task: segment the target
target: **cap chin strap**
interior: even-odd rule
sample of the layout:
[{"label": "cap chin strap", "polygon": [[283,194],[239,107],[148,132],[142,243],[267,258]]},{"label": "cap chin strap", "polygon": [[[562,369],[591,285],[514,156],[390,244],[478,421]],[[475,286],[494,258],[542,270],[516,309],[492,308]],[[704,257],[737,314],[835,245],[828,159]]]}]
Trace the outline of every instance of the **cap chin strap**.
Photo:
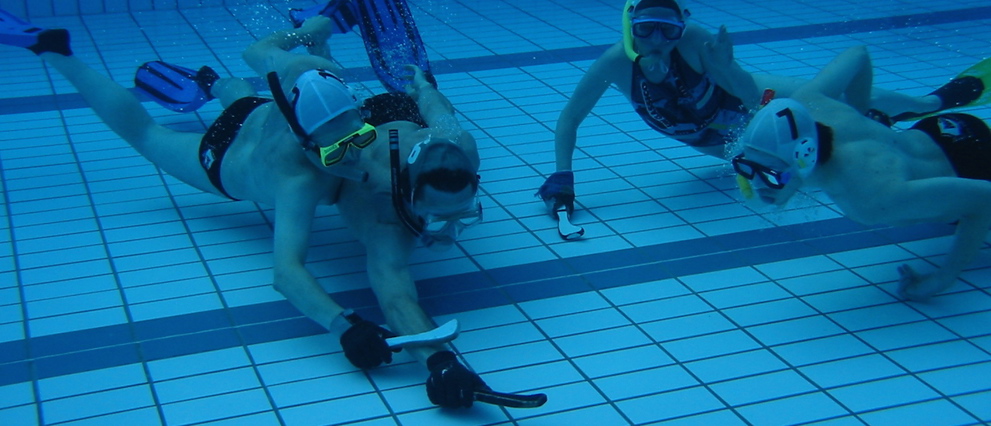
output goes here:
[{"label": "cap chin strap", "polygon": [[389,136],[390,162],[391,175],[392,195],[393,205],[398,217],[407,229],[417,237],[421,237],[423,233],[423,226],[421,221],[411,215],[404,199],[404,192],[400,183],[400,177],[401,173],[399,155],[399,133],[397,129],[389,129]]},{"label": "cap chin strap", "polygon": [[[303,149],[311,151],[319,149],[317,145],[309,135],[304,131],[299,123],[298,118],[294,110],[281,86],[277,72],[273,71],[267,74],[267,81],[275,102],[288,124],[292,132],[299,138],[299,142]],[[323,168],[331,174],[342,178],[360,182],[364,182],[368,180],[368,173],[355,167],[339,165]]]}]

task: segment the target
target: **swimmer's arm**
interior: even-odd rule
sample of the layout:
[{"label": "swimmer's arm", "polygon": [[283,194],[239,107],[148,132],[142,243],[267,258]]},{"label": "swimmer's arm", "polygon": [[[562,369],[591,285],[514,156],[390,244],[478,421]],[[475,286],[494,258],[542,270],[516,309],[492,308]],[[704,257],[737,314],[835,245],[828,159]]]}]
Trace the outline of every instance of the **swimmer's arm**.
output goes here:
[{"label": "swimmer's arm", "polygon": [[799,91],[810,90],[818,92],[837,100],[842,100],[861,113],[865,113],[870,107],[873,73],[871,59],[865,46],[856,46],[848,49],[839,55],[826,65],[812,81],[802,87]]},{"label": "swimmer's arm", "polygon": [[243,59],[258,75],[264,78],[270,72],[275,71],[284,77],[290,73],[296,75],[310,69],[326,69],[339,74],[342,69],[328,58],[318,56],[297,54],[289,51],[301,46],[307,46],[326,52],[329,56],[329,49],[326,49],[326,41],[331,35],[330,19],[321,16],[308,19],[301,28],[277,31],[257,41],[248,47],[242,54]]},{"label": "swimmer's arm", "polygon": [[[399,335],[408,335],[424,332],[434,328],[435,324],[419,305],[417,290],[409,269],[409,258],[413,248],[412,237],[402,225],[395,223],[379,223],[375,221],[366,221],[367,228],[358,231],[367,250],[367,273],[371,288],[375,294],[390,330]],[[406,347],[408,351],[423,364],[430,355],[444,348],[440,346]]]},{"label": "swimmer's arm", "polygon": [[428,126],[429,132],[432,136],[446,138],[460,145],[473,163],[477,170],[480,161],[477,150],[477,145],[473,136],[462,128],[455,114],[455,110],[452,103],[443,94],[427,81],[421,69],[413,65],[406,66],[413,72],[411,84],[407,88],[407,92],[414,100],[422,117]]},{"label": "swimmer's arm", "polygon": [[622,43],[617,43],[608,49],[599,59],[594,62],[579,82],[573,94],[559,116],[555,130],[555,145],[556,171],[563,171],[573,170],[572,161],[574,151],[577,141],[577,130],[605,92],[615,80],[615,73],[622,69],[630,70],[629,65],[625,67],[619,66],[624,62],[630,65],[630,61],[626,56]]},{"label": "swimmer's arm", "polygon": [[759,90],[751,74],[743,70],[735,60],[733,54],[733,45],[725,26],[721,26],[718,35],[714,36],[701,28],[694,26],[689,26],[686,35],[691,35],[693,50],[697,52],[704,71],[710,76],[718,86],[733,96],[741,100],[746,107],[751,108],[756,107],[759,100]]},{"label": "swimmer's arm", "polygon": [[309,238],[316,205],[297,201],[304,197],[293,197],[292,193],[298,193],[302,191],[283,188],[276,202],[274,244],[274,287],[298,310],[312,320],[329,330],[334,320],[344,309],[334,301],[304,266],[309,245]]},{"label": "swimmer's arm", "polygon": [[895,223],[915,223],[926,222],[949,223],[957,220],[955,237],[943,264],[931,277],[937,285],[936,293],[946,290],[954,284],[962,270],[971,263],[982,245],[991,225],[991,183],[986,181],[951,177],[940,177],[907,182],[902,190],[888,191],[877,204],[877,209],[883,208],[883,217],[878,218],[880,222]]}]

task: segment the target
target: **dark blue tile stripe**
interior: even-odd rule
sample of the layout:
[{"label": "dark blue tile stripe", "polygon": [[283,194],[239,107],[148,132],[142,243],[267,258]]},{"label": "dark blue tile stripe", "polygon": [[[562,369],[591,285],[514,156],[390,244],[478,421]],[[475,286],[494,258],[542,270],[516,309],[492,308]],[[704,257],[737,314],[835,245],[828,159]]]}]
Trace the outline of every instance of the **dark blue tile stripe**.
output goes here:
[{"label": "dark blue tile stripe", "polygon": [[[991,6],[937,12],[932,12],[838,22],[803,25],[732,33],[735,46],[797,39],[850,34],[987,19],[991,19]],[[458,73],[579,61],[596,59],[609,45],[597,45],[481,57],[451,59],[430,62],[434,74]],[[0,115],[83,108],[88,105],[76,94],[64,94],[2,99],[0,103]],[[376,78],[373,70],[369,67],[357,67],[347,71],[346,78],[352,81],[368,81]],[[258,77],[249,79],[257,90],[268,91],[267,85]]]},{"label": "dark blue tile stripe", "polygon": [[[609,253],[582,257],[581,263],[556,260],[420,281],[421,305],[431,315],[442,315],[540,299],[762,263],[863,248],[950,234],[954,231],[951,225],[929,225],[917,227],[876,229],[859,226],[845,219],[833,219],[810,224],[801,224],[743,233],[751,243],[738,250],[726,250],[725,246],[741,246],[738,235],[726,235],[691,241],[676,242],[629,250],[625,262]],[[38,378],[88,371],[132,363],[239,346],[242,341],[253,344],[324,333],[322,328],[303,317],[286,301],[274,302],[79,331],[0,344],[0,386],[23,381],[32,364]],[[369,288],[333,294],[340,303],[357,309],[361,315],[375,322],[385,322]],[[808,234],[802,229],[812,227],[838,232],[832,235],[819,230],[811,240],[780,242],[781,235]],[[599,263],[598,256],[609,258],[609,264],[594,271],[583,266]],[[579,270],[569,265],[583,265]]]}]

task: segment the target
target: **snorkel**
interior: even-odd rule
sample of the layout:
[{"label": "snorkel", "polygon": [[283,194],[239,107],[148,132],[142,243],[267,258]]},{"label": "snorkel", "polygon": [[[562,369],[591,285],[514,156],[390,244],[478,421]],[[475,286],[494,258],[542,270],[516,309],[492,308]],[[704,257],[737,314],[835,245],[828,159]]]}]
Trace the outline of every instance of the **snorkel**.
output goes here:
[{"label": "snorkel", "polygon": [[640,56],[636,51],[633,45],[633,40],[631,18],[635,7],[634,0],[627,0],[622,12],[622,25],[624,49],[628,58],[636,63]]},{"label": "snorkel", "polygon": [[[280,111],[286,120],[292,132],[299,138],[299,142],[303,149],[307,151],[311,151],[319,148],[316,143],[312,138],[302,127],[294,110],[281,86],[280,80],[276,72],[267,73],[267,81],[273,96],[273,98]],[[323,168],[329,173],[336,176],[358,182],[364,182],[368,180],[368,173],[353,166],[348,165],[339,164]]]}]

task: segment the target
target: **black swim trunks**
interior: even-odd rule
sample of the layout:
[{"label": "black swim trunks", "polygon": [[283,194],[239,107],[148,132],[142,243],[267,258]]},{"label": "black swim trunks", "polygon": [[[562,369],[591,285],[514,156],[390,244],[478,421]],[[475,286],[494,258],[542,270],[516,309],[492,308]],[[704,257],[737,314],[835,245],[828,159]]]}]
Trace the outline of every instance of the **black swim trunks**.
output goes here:
[{"label": "black swim trunks", "polygon": [[930,136],[943,151],[959,177],[991,181],[991,131],[986,123],[978,118],[967,114],[949,113],[926,118],[916,123],[911,129],[922,131]]},{"label": "black swim trunks", "polygon": [[256,108],[272,100],[256,97],[246,97],[237,100],[226,109],[209,128],[201,140],[199,151],[200,162],[212,184],[224,195],[233,200],[237,200],[229,195],[224,188],[221,179],[221,166],[224,155],[238,134],[245,120]]},{"label": "black swim trunks", "polygon": [[425,128],[427,124],[419,112],[418,104],[408,95],[404,93],[384,93],[366,99],[363,103],[361,109],[365,117],[365,122],[374,126],[378,126],[385,123],[396,121],[409,121],[417,124]]}]

